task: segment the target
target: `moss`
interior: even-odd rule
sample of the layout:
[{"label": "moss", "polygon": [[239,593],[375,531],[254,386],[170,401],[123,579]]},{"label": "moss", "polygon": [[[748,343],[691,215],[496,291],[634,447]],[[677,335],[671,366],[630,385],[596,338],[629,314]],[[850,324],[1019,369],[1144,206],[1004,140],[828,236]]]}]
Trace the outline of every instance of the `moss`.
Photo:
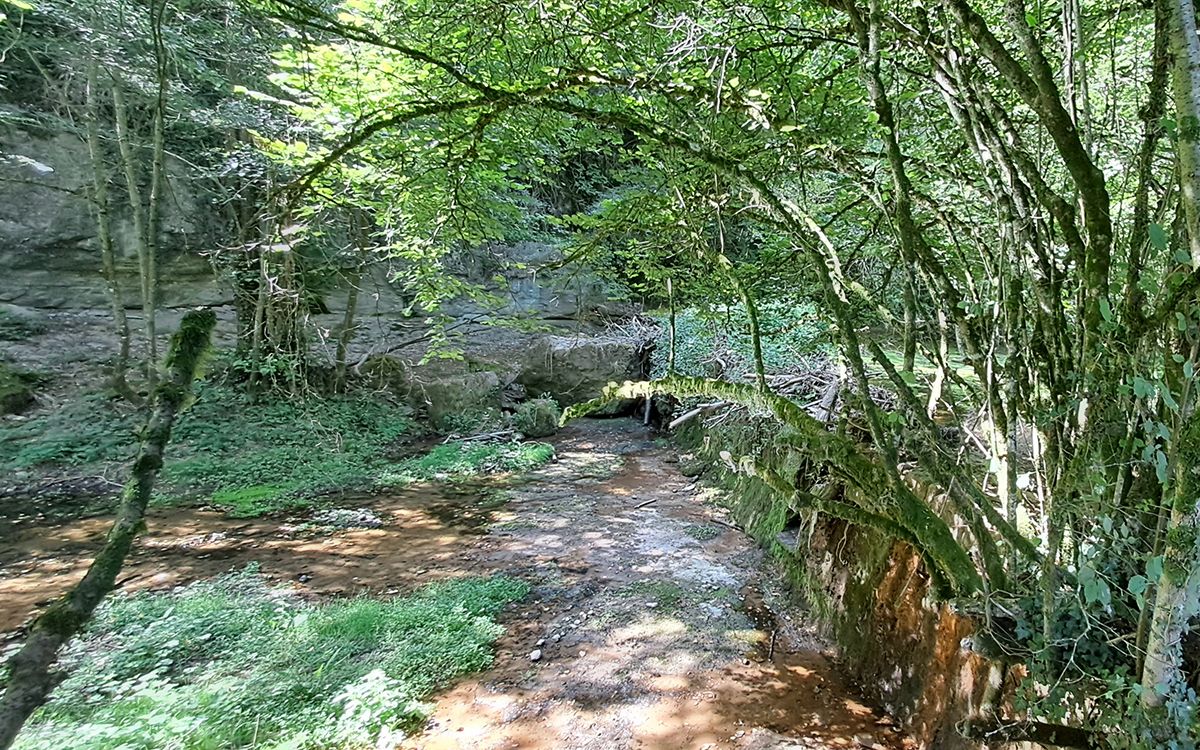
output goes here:
[{"label": "moss", "polygon": [[20,413],[32,406],[35,402],[33,387],[34,378],[24,373],[19,372],[8,365],[0,362],[0,415]]},{"label": "moss", "polygon": [[75,610],[68,599],[62,598],[49,607],[38,619],[35,627],[44,630],[64,639],[69,638],[78,633],[89,618]]}]

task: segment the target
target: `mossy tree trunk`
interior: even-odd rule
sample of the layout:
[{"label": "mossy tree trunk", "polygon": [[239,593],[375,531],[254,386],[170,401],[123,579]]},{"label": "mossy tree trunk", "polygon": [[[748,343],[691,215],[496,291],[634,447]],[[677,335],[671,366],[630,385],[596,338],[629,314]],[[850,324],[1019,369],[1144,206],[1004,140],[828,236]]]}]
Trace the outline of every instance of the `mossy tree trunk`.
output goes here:
[{"label": "mossy tree trunk", "polygon": [[0,750],[10,747],[29,716],[44,703],[64,675],[52,669],[61,649],[86,625],[96,608],[111,590],[136,537],[145,527],[144,517],[176,419],[192,392],[192,386],[208,348],[216,319],[212,310],[198,310],[185,314],[179,330],[172,339],[165,363],[165,378],[155,389],[151,411],[130,476],[125,485],[117,515],[102,547],[80,582],[43,612],[34,623],[23,646],[9,661],[9,677],[0,701]]}]

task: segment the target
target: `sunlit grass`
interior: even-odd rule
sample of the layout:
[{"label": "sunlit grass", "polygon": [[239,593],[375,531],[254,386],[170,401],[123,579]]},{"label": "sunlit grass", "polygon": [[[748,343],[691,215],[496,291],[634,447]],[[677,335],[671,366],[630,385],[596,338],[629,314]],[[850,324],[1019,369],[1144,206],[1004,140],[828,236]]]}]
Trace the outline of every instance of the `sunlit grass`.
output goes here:
[{"label": "sunlit grass", "polygon": [[493,619],[507,603],[525,597],[529,585],[507,577],[461,579],[432,585],[408,597],[385,599],[358,598],[318,604],[307,603],[283,589],[270,588],[254,571],[244,571],[174,592],[115,597],[102,611],[65,661],[73,671],[15,745],[23,750],[150,750],[154,748],[365,748],[420,726],[428,711],[421,701],[459,676],[490,666],[493,643],[503,630]]}]

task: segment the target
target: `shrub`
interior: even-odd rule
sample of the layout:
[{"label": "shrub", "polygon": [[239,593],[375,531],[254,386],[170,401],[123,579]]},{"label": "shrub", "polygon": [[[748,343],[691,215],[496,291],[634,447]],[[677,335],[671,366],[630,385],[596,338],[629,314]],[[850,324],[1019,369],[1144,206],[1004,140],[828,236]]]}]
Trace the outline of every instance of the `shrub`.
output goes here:
[{"label": "shrub", "polygon": [[512,417],[513,426],[526,437],[535,438],[546,437],[557,433],[561,410],[557,402],[551,398],[545,396],[521,403]]},{"label": "shrub", "polygon": [[[744,306],[736,305],[725,308],[708,310],[693,308],[678,311],[676,317],[675,364],[678,374],[701,377],[722,377],[728,380],[737,380],[754,370],[753,352],[748,319]],[[831,352],[831,329],[810,302],[775,302],[760,302],[758,311],[765,369],[769,372],[785,371],[815,354]],[[670,334],[665,315],[660,317],[660,332],[653,351],[651,367],[653,378],[665,375],[670,346]]]}]

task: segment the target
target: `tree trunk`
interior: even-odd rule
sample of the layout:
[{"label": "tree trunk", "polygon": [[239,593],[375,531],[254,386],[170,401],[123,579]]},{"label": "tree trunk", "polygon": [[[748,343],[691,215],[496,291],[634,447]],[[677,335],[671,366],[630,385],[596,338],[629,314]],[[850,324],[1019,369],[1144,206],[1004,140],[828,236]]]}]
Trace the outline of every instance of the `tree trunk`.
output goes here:
[{"label": "tree trunk", "polygon": [[1176,149],[1179,163],[1180,183],[1189,251],[1193,268],[1200,268],[1200,40],[1197,36],[1196,7],[1193,0],[1171,0],[1170,46],[1173,57],[1172,68],[1173,95],[1177,112],[1178,139]]},{"label": "tree trunk", "polygon": [[138,178],[137,161],[131,139],[129,114],[122,83],[114,78],[112,86],[113,104],[118,146],[124,173],[138,251],[144,328],[147,344],[146,372],[149,386],[152,392],[156,383],[156,326],[154,301],[157,291],[153,278],[156,271],[153,251],[155,244],[149,238],[150,227],[147,221],[147,212]]},{"label": "tree trunk", "polygon": [[163,457],[175,420],[191,393],[193,383],[209,345],[216,318],[212,310],[196,310],[185,315],[178,331],[173,337],[165,363],[167,378],[154,392],[153,405],[130,476],[124,487],[117,515],[102,547],[80,582],[43,612],[34,623],[24,645],[8,662],[10,673],[5,691],[0,700],[0,750],[9,748],[28,717],[45,702],[51,692],[64,676],[52,669],[60,651],[86,624],[99,604],[112,589],[136,536],[143,530],[145,511],[163,463]]},{"label": "tree trunk", "polygon": [[112,387],[119,395],[132,403],[140,404],[141,400],[127,382],[128,363],[130,354],[130,333],[123,293],[117,275],[109,211],[108,188],[108,177],[105,172],[103,151],[98,128],[99,108],[97,101],[98,65],[94,51],[90,51],[87,64],[86,111],[86,136],[92,170],[92,193],[101,257],[102,271],[119,341],[118,354],[111,373]]},{"label": "tree trunk", "polygon": [[[1161,706],[1170,690],[1182,682],[1182,640],[1189,618],[1199,610],[1196,587],[1200,582],[1200,505],[1194,493],[1200,488],[1195,472],[1200,453],[1200,416],[1192,411],[1176,438],[1174,479],[1163,571],[1155,588],[1155,599],[1146,642],[1146,652],[1142,674],[1142,704],[1149,707]],[[1200,40],[1197,36],[1196,9],[1193,0],[1172,0],[1169,39],[1172,56],[1172,90],[1177,112],[1178,136],[1176,147],[1185,229],[1193,269],[1200,268]]]},{"label": "tree trunk", "polygon": [[1182,686],[1184,679],[1182,671],[1183,664],[1182,641],[1189,619],[1200,611],[1200,603],[1197,598],[1200,581],[1200,504],[1196,494],[1200,489],[1200,480],[1197,476],[1200,464],[1200,414],[1193,413],[1183,427],[1177,432],[1170,514],[1162,572],[1157,582],[1154,606],[1146,642],[1146,652],[1142,674],[1142,704],[1148,707],[1161,706],[1172,689]]},{"label": "tree trunk", "polygon": [[362,274],[360,273],[351,282],[344,317],[340,328],[335,357],[335,375],[334,390],[339,393],[344,392],[346,383],[348,347],[356,332],[355,319],[359,290]]},{"label": "tree trunk", "polygon": [[150,180],[146,212],[145,258],[147,299],[143,303],[148,349],[148,376],[151,390],[155,384],[157,361],[157,335],[156,316],[158,292],[157,259],[161,220],[161,195],[164,177],[165,139],[164,124],[168,78],[166,54],[162,37],[162,16],[165,11],[165,1],[151,3],[150,18],[156,66],[157,94],[153,109]]}]

